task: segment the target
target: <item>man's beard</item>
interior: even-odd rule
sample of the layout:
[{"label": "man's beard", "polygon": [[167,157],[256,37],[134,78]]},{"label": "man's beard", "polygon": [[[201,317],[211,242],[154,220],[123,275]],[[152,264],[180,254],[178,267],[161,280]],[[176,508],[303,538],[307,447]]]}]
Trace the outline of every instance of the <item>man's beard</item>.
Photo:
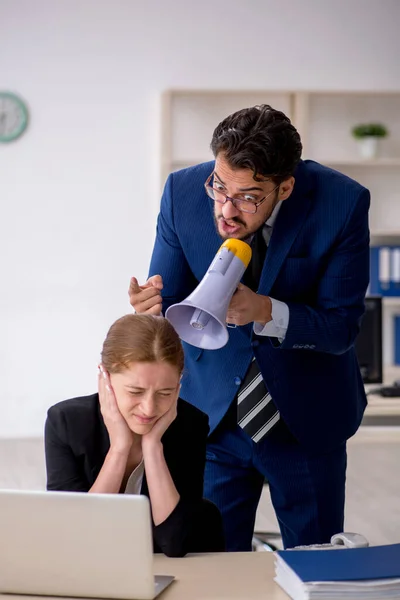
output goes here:
[{"label": "man's beard", "polygon": [[[235,237],[235,239],[239,239],[243,240],[247,238],[250,234],[246,231],[246,225],[240,219],[240,218],[235,217],[231,219],[229,219],[229,222],[240,225],[245,228],[244,229],[243,233],[244,234],[239,237]],[[214,223],[218,234],[223,240],[230,239],[230,236],[227,234],[221,234],[219,228],[219,222],[223,219],[222,215],[217,217],[214,212]]]},{"label": "man's beard", "polygon": [[[246,224],[241,221],[240,218],[235,217],[229,220],[229,222],[234,223],[240,224],[244,228],[243,233],[239,236],[235,235],[234,239],[236,239],[250,243],[252,238],[257,231],[264,226],[265,222],[263,221],[257,226],[249,230]],[[217,233],[223,241],[224,240],[231,239],[229,234],[221,234],[218,225],[220,220],[224,218],[220,216],[218,217],[214,214],[214,221]]]}]

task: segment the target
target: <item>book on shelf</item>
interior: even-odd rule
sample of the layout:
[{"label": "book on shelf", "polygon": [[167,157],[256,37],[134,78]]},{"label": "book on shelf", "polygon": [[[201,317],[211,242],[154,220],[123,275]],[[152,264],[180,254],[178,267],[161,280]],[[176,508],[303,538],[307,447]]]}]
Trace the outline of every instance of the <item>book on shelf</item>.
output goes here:
[{"label": "book on shelf", "polygon": [[363,600],[400,599],[400,543],[388,545],[359,548],[345,548],[337,550],[284,550],[275,552],[275,580],[293,600],[311,600],[316,599],[331,600],[351,598]]},{"label": "book on shelf", "polygon": [[400,246],[371,246],[370,251],[370,293],[385,296],[400,296]]},{"label": "book on shelf", "polygon": [[400,366],[400,316],[396,315],[395,317],[394,315],[394,364]]}]

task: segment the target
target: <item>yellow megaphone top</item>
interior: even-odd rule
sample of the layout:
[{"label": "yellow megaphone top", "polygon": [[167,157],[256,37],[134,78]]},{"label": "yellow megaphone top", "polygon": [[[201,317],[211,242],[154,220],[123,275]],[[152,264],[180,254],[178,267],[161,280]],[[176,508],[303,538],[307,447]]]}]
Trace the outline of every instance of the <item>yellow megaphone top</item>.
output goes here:
[{"label": "yellow megaphone top", "polygon": [[220,246],[220,252],[223,248],[227,248],[230,251],[245,264],[246,269],[251,259],[252,253],[250,245],[243,241],[238,239],[229,238]]}]

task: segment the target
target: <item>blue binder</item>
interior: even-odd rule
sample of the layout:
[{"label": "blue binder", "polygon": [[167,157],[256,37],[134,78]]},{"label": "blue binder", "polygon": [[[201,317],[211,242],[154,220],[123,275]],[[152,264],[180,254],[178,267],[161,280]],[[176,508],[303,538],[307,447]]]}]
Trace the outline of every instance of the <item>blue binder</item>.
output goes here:
[{"label": "blue binder", "polygon": [[391,252],[398,249],[400,246],[391,246],[388,245],[384,246],[370,246],[370,286],[369,293],[375,295],[379,295],[392,297],[396,297],[400,296],[400,281],[392,281],[392,258],[390,259],[389,272],[390,278],[384,285],[381,280],[380,275],[380,253],[382,248],[387,248]]},{"label": "blue binder", "polygon": [[400,316],[395,316],[394,319],[394,364],[399,365],[400,365]]},{"label": "blue binder", "polygon": [[400,543],[397,544],[350,549],[330,550],[294,550],[278,551],[277,553],[304,583],[310,582],[343,581],[377,580],[391,578],[400,578]]}]

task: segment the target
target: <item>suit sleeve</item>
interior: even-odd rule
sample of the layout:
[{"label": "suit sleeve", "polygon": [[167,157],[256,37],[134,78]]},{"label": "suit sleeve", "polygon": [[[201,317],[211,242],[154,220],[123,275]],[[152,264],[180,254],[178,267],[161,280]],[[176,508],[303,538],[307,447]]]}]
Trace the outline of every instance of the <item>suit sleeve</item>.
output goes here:
[{"label": "suit sleeve", "polygon": [[158,274],[162,276],[164,285],[162,293],[163,301],[163,314],[170,305],[181,301],[191,293],[198,283],[193,274],[187,261],[175,228],[174,217],[173,186],[173,173],[167,179],[161,203],[160,212],[157,221],[157,225],[156,238],[149,270],[149,276]]},{"label": "suit sleeve", "polygon": [[184,446],[177,449],[177,455],[176,465],[179,465],[179,470],[175,470],[173,474],[174,482],[180,495],[180,500],[174,510],[164,522],[153,528],[154,539],[162,552],[168,556],[180,557],[193,552],[219,552],[225,550],[225,546],[221,514],[216,506],[211,502],[203,498],[203,492],[206,449],[206,442],[209,429],[207,416],[199,413],[199,422],[188,428]]},{"label": "suit sleeve", "polygon": [[364,311],[364,298],[369,282],[369,237],[368,214],[370,195],[368,191],[363,189],[348,219],[340,237],[320,278],[317,291],[316,308],[287,301],[289,312],[289,323],[285,338],[279,348],[286,349],[305,349],[336,354],[343,354],[353,345],[359,330],[360,321]]},{"label": "suit sleeve", "polygon": [[47,477],[47,483],[46,488],[50,491],[72,491],[87,492],[90,486],[84,474],[83,467],[79,462],[78,458],[74,455],[70,446],[66,441],[66,426],[62,412],[55,410],[53,406],[48,412],[45,427],[44,441],[45,443],[45,454]]}]

